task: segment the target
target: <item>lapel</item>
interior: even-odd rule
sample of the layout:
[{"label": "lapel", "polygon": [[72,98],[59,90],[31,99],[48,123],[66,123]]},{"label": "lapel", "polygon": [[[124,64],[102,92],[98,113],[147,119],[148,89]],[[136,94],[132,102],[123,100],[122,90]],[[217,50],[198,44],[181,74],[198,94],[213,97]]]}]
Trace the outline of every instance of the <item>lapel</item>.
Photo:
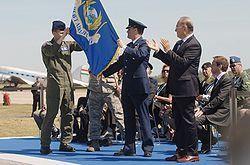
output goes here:
[{"label": "lapel", "polygon": [[[192,36],[188,38],[185,42],[182,43],[178,50],[175,51],[178,52],[179,54],[183,54],[180,52],[183,52],[183,49],[186,47],[187,43],[188,43],[193,39],[194,35],[192,35]],[[175,45],[176,48],[174,49],[177,49],[177,46],[178,46],[176,42],[176,47]]]},{"label": "lapel", "polygon": [[127,44],[127,46],[133,48],[134,46],[133,42],[131,42]]},{"label": "lapel", "polygon": [[224,79],[227,73],[223,75],[214,86],[213,89],[214,92],[216,90],[217,92],[217,89],[220,85],[223,80],[224,82]]}]

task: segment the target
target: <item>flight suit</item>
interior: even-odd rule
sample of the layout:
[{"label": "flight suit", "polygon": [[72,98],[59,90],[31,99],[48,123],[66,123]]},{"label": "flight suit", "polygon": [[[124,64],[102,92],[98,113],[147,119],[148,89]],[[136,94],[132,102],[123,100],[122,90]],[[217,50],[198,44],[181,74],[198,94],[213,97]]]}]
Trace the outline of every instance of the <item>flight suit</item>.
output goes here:
[{"label": "flight suit", "polygon": [[74,41],[63,41],[61,45],[57,44],[53,38],[52,40],[47,42],[43,44],[41,49],[43,61],[47,69],[47,85],[46,92],[47,112],[46,116],[42,125],[41,136],[41,147],[49,147],[51,142],[51,131],[55,117],[57,115],[59,108],[61,113],[61,143],[66,144],[71,143],[73,131],[72,127],[73,123],[73,119],[72,110],[74,105],[73,82],[71,72],[71,53],[74,51],[82,51],[81,47]]}]

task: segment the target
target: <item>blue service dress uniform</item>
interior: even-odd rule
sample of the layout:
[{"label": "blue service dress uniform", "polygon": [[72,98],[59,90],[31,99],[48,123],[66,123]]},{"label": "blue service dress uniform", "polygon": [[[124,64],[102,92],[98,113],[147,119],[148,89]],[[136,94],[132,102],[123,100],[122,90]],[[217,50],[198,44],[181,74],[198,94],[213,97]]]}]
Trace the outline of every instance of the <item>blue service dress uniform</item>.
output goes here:
[{"label": "blue service dress uniform", "polygon": [[121,99],[124,112],[125,128],[125,144],[123,149],[127,150],[131,153],[136,153],[135,146],[136,122],[135,109],[139,117],[140,127],[142,134],[142,150],[145,152],[152,152],[153,148],[153,141],[151,132],[151,128],[149,114],[149,103],[148,96],[150,92],[150,81],[146,71],[150,55],[150,50],[147,45],[145,40],[141,37],[134,43],[130,42],[125,49],[123,54],[120,57],[117,62],[111,65],[107,70],[102,73],[106,77],[122,69],[123,69],[123,77]]}]

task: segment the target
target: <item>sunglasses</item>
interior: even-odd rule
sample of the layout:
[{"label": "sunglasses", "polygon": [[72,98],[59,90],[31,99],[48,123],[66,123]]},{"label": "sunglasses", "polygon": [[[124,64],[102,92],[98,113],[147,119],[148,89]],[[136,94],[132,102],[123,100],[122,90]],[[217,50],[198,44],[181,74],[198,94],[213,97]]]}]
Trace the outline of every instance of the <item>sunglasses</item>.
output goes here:
[{"label": "sunglasses", "polygon": [[169,73],[169,70],[162,70],[162,72],[166,72]]}]

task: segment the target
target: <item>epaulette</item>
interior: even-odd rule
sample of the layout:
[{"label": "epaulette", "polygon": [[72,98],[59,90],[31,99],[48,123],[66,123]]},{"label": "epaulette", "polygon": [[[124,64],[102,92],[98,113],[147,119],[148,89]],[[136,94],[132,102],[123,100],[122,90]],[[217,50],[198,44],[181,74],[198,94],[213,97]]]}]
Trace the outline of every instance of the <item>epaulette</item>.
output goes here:
[{"label": "epaulette", "polygon": [[50,46],[53,44],[49,41],[47,41],[41,46],[43,47],[48,46],[46,45]]}]

